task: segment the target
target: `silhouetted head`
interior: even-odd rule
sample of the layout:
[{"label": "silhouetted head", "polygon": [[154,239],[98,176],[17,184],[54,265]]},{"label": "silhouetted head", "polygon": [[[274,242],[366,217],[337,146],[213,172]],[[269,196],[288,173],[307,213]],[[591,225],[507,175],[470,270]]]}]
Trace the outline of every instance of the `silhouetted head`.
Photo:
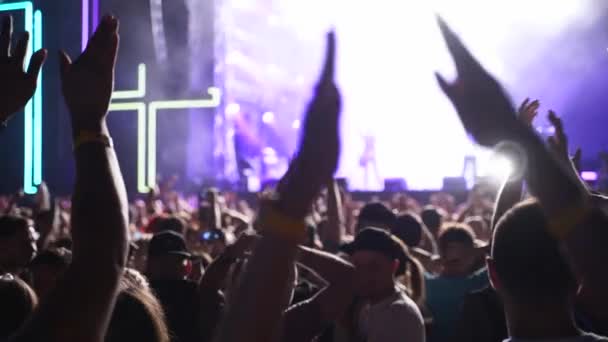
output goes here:
[{"label": "silhouetted head", "polygon": [[455,224],[446,227],[441,232],[438,238],[438,243],[440,254],[442,267],[441,274],[447,276],[465,276],[471,273],[476,259],[475,240],[474,234],[470,227],[463,224]]},{"label": "silhouetted head", "polygon": [[494,232],[491,257],[488,262],[492,284],[506,303],[511,304],[505,306],[522,305],[530,306],[564,303],[572,299],[577,289],[577,283],[572,270],[560,251],[559,242],[548,233],[549,220],[545,215],[540,204],[534,200],[528,200],[517,205],[506,213],[499,221]]},{"label": "silhouetted head", "polygon": [[400,240],[385,230],[377,228],[365,228],[358,233],[353,242],[343,247],[344,251],[350,255],[350,260],[355,267],[355,291],[357,295],[367,299],[377,299],[395,286],[395,276],[399,270],[403,259],[405,246]]},{"label": "silhouetted head", "polygon": [[188,252],[184,238],[181,234],[173,231],[164,231],[154,235],[150,242],[148,250],[147,266],[146,273],[152,279],[185,279],[191,271],[191,254]]},{"label": "silhouetted head", "polygon": [[0,272],[7,272],[18,273],[27,266],[34,256],[37,250],[36,241],[36,233],[30,220],[18,216],[6,215],[0,217]]},{"label": "silhouetted head", "polygon": [[421,214],[421,220],[433,235],[437,237],[444,220],[447,215],[443,209],[430,205],[425,207]]},{"label": "silhouetted head", "polygon": [[64,273],[68,268],[72,260],[72,253],[68,249],[62,248],[57,248],[55,249],[48,249],[41,252],[33,259],[29,267],[32,277],[32,284],[37,294],[41,298],[46,297],[50,291],[54,288],[57,281]]},{"label": "silhouetted head", "polygon": [[395,221],[391,229],[392,234],[399,238],[402,241],[409,247],[418,247],[420,244],[422,239],[423,229],[422,223],[419,217],[412,213],[407,213],[398,216]]},{"label": "silhouetted head", "polygon": [[3,340],[18,330],[23,325],[33,312],[37,305],[38,301],[37,297],[33,290],[21,279],[10,274],[0,275],[0,340]]},{"label": "silhouetted head", "polygon": [[365,205],[360,211],[358,216],[356,230],[358,231],[364,228],[369,227],[375,227],[384,229],[389,230],[394,223],[396,216],[392,211],[383,204],[379,202],[373,202]]}]

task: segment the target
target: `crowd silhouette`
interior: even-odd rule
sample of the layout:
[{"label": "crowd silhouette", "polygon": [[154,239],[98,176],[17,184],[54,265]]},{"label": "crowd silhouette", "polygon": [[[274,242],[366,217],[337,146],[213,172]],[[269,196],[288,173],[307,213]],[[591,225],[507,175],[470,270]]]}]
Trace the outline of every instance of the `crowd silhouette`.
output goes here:
[{"label": "crowd silhouette", "polygon": [[[0,208],[0,339],[10,341],[144,341],[173,342],[364,341],[369,342],[516,341],[608,341],[608,282],[602,263],[608,259],[608,198],[590,189],[580,177],[580,150],[571,158],[564,126],[555,112],[548,115],[556,133],[546,143],[531,129],[541,103],[525,99],[518,111],[498,81],[489,74],[442,19],[437,21],[457,70],[457,79],[451,83],[437,73],[438,84],[454,106],[467,132],[483,147],[517,146],[504,151],[527,161],[520,178],[505,178],[499,189],[473,188],[466,202],[458,204],[449,193],[436,193],[427,204],[405,194],[369,201],[359,201],[333,179],[340,155],[339,123],[341,108],[340,92],[334,80],[336,35],[328,32],[324,63],[304,117],[298,151],[277,186],[260,193],[253,203],[229,191],[210,189],[194,204],[171,188],[170,181],[161,184],[144,199],[129,202],[106,119],[114,83],[114,72],[119,42],[119,19],[105,15],[83,53],[74,60],[60,51],[61,88],[70,114],[76,175],[72,198],[51,200],[50,190],[43,184],[32,206],[21,206],[17,196],[2,198]],[[29,101],[36,88],[38,75],[48,53],[45,49],[35,52],[25,72],[23,67],[29,36],[12,45],[12,18],[6,17],[0,33],[0,121],[4,124]]]}]

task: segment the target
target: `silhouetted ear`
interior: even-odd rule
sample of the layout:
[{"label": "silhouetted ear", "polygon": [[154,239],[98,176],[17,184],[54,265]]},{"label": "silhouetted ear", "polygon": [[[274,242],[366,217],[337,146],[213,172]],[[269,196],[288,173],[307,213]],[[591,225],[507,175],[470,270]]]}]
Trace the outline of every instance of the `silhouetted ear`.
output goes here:
[{"label": "silhouetted ear", "polygon": [[502,286],[501,285],[500,280],[496,272],[494,261],[491,257],[487,257],[486,259],[486,263],[488,271],[488,274],[491,286],[498,292],[500,292]]}]

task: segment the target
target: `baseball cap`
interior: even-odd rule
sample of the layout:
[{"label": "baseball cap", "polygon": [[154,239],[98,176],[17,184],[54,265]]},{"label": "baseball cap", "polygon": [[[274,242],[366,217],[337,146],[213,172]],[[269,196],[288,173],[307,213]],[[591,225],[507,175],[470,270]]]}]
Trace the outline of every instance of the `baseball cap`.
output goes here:
[{"label": "baseball cap", "polygon": [[155,234],[151,239],[148,250],[148,254],[151,256],[174,255],[184,256],[182,257],[190,258],[191,254],[188,252],[184,238],[181,234],[173,231],[166,231]]},{"label": "baseball cap", "polygon": [[366,222],[385,225],[387,228],[391,226],[396,218],[396,215],[388,208],[383,204],[379,202],[373,202],[367,204],[363,207],[359,213],[358,218],[358,224],[366,223]]},{"label": "baseball cap", "polygon": [[351,255],[358,251],[371,251],[380,253],[392,260],[399,259],[401,262],[405,256],[404,246],[398,239],[388,232],[379,228],[368,227],[360,231],[356,236],[354,241],[343,246],[342,249],[345,253]]}]

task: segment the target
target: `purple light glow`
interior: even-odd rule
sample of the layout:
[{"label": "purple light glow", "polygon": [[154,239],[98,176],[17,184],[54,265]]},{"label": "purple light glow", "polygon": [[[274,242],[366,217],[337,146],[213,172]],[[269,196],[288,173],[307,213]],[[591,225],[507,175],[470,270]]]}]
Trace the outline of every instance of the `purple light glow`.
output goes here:
[{"label": "purple light glow", "polygon": [[[501,80],[517,102],[529,96],[541,99],[543,110],[551,108],[560,113],[568,113],[565,107],[573,84],[554,87],[556,70],[569,76],[577,74],[587,62],[567,57],[576,56],[576,49],[555,39],[556,35],[594,19],[588,1],[556,2],[549,0],[539,0],[530,5],[541,9],[552,4],[551,19],[539,22],[535,13],[526,10],[529,1],[518,0],[502,3],[468,0],[405,1],[379,0],[374,3],[332,0],[329,11],[318,10],[327,6],[329,1],[260,1],[258,6],[247,6],[250,0],[226,0],[222,5],[227,19],[223,28],[226,52],[224,74],[226,93],[231,99],[256,106],[263,122],[268,124],[270,116],[262,114],[267,110],[279,114],[273,127],[284,140],[284,145],[293,152],[297,143],[293,130],[300,126],[299,118],[310,97],[310,88],[315,80],[322,57],[324,33],[332,26],[337,35],[336,79],[342,93],[343,111],[341,121],[342,152],[336,177],[346,177],[352,190],[381,190],[386,178],[405,178],[411,190],[441,189],[444,177],[461,177],[466,156],[474,156],[479,177],[493,172],[489,161],[490,151],[474,146],[465,133],[453,107],[438,87],[433,72],[438,71],[448,78],[454,77],[454,66],[436,24],[435,14],[440,13],[451,24],[482,63]],[[542,133],[553,134],[545,118],[539,118],[536,125]],[[365,166],[361,166],[362,155],[374,155]],[[485,16],[470,15],[481,8]],[[266,25],[260,25],[259,18],[268,18]],[[328,18],[318,17],[318,13],[328,13]],[[560,51],[559,58],[554,58],[556,48]],[[365,18],[366,25],[361,25],[361,18]]]},{"label": "purple light glow", "polygon": [[581,178],[586,181],[597,181],[598,177],[598,176],[597,172],[591,171],[582,171],[581,174]]},{"label": "purple light glow", "polygon": [[88,41],[89,35],[89,0],[82,0],[82,21],[81,42],[81,47],[82,51],[84,51],[86,47]]},{"label": "purple light glow", "polygon": [[100,4],[100,0],[92,0],[92,22],[91,22],[93,30],[94,29],[96,29],[98,25],[100,17],[100,11],[99,13]]},{"label": "purple light glow", "polygon": [[275,119],[275,115],[274,113],[269,111],[270,112],[265,112],[262,117],[262,121],[266,124],[270,124],[274,123]]}]

